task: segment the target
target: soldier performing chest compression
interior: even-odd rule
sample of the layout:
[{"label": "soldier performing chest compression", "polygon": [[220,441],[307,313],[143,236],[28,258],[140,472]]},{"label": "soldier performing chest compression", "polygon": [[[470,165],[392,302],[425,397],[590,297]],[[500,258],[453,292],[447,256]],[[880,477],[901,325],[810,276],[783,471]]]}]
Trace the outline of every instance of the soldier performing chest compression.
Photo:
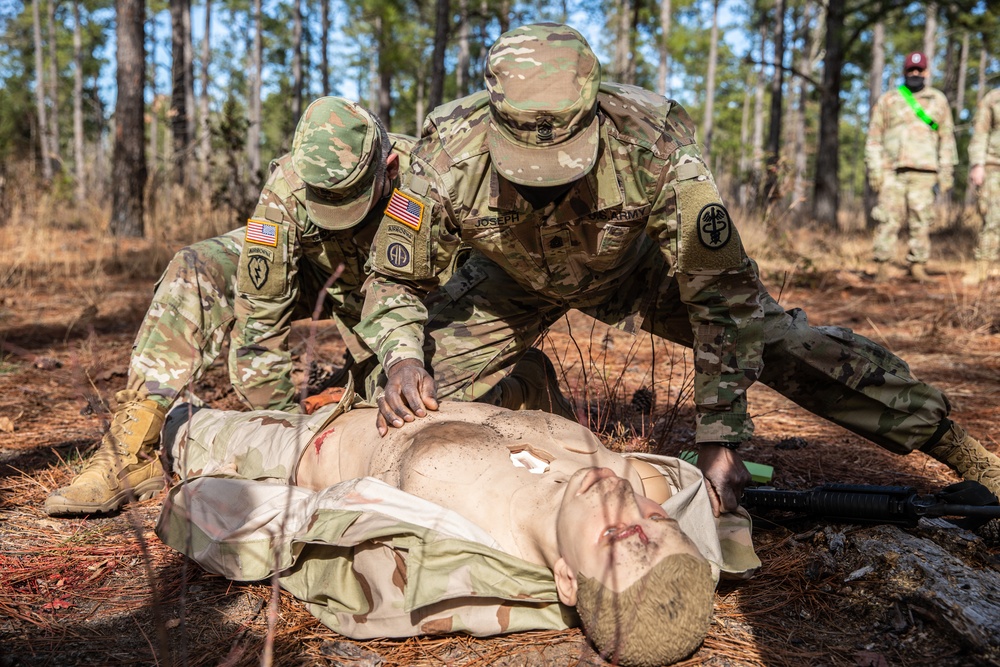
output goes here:
[{"label": "soldier performing chest compression", "polygon": [[[735,449],[754,434],[747,410],[747,389],[759,379],[807,409],[901,455],[919,449],[999,493],[1000,460],[947,418],[951,406],[940,391],[912,377],[905,362],[872,341],[841,327],[811,327],[803,310],[785,311],[765,290],[700,155],[690,118],[677,104],[636,87],[601,83],[599,63],[584,39],[567,25],[539,24],[504,33],[488,54],[485,91],[434,110],[401,185],[393,194],[373,246],[363,319],[356,330],[382,362],[379,432],[426,415],[444,396],[519,408],[523,397],[499,380],[513,371],[549,326],[572,308],[633,331],[641,329],[694,349],[696,425],[700,467],[716,493],[716,509],[733,509],[749,478]],[[437,273],[464,240],[472,254],[450,279],[442,282]],[[554,374],[547,373],[536,393],[559,394]]]}]

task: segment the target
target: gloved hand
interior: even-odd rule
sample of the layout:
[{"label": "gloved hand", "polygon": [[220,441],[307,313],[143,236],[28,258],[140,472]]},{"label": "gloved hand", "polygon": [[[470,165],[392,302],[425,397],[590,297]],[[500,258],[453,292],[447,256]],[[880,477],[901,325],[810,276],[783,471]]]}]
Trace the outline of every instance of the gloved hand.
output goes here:
[{"label": "gloved hand", "polygon": [[741,458],[737,452],[720,444],[708,443],[700,443],[697,464],[707,482],[714,515],[718,517],[722,512],[734,511],[738,506],[744,488],[752,479]]},{"label": "gloved hand", "polygon": [[387,382],[384,393],[377,400],[379,412],[377,419],[378,432],[383,436],[387,433],[390,424],[395,428],[403,427],[404,422],[412,422],[417,417],[423,417],[427,414],[425,408],[433,411],[438,409],[438,403],[436,399],[436,384],[419,359],[404,359],[392,365],[387,372]]}]

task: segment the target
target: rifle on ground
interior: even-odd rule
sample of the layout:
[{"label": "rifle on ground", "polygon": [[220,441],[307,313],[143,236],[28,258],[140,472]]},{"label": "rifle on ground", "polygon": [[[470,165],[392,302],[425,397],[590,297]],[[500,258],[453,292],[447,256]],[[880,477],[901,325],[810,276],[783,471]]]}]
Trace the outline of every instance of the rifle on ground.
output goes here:
[{"label": "rifle on ground", "polygon": [[887,523],[914,526],[921,517],[959,517],[973,519],[978,525],[1000,517],[1000,503],[990,491],[977,482],[963,481],[946,487],[934,495],[918,495],[913,487],[836,484],[828,484],[805,491],[778,490],[772,487],[751,487],[744,490],[741,504],[750,509],[773,509],[818,516],[850,523]]}]

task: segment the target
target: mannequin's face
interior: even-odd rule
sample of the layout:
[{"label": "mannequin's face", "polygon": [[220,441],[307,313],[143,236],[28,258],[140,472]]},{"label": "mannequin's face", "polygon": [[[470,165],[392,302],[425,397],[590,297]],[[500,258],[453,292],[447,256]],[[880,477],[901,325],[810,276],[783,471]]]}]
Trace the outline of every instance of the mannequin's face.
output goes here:
[{"label": "mannequin's face", "polygon": [[694,543],[683,533],[675,520],[668,517],[662,507],[634,491],[630,483],[607,468],[587,468],[577,472],[569,479],[557,519],[557,534],[559,554],[574,571],[596,579],[613,591],[621,592],[643,576],[667,555],[684,553],[703,558]]}]

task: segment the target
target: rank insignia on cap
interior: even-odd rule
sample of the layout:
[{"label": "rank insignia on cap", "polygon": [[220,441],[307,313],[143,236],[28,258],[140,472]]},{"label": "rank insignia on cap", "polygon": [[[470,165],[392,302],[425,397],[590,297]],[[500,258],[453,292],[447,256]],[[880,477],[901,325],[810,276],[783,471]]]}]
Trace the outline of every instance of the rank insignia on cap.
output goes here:
[{"label": "rank insignia on cap", "polygon": [[732,235],[732,223],[728,212],[724,206],[718,203],[710,203],[702,208],[698,215],[697,221],[698,227],[698,238],[705,247],[714,250],[720,249],[726,246]]},{"label": "rank insignia on cap", "polygon": [[249,242],[272,246],[277,246],[278,232],[277,225],[252,219],[249,219],[247,223],[245,241]]},{"label": "rank insignia on cap", "polygon": [[424,207],[423,203],[409,196],[397,189],[394,189],[392,195],[385,212],[390,217],[416,231],[420,229]]}]

